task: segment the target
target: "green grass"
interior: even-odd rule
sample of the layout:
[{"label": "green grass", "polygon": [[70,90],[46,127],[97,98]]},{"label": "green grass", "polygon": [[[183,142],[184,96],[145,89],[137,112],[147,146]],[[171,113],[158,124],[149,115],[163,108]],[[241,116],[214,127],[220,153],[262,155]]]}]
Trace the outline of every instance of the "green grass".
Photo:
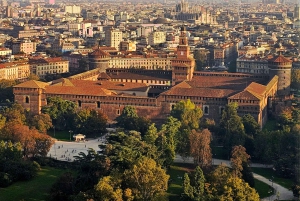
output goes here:
[{"label": "green grass", "polygon": [[169,187],[167,192],[170,201],[177,201],[179,200],[181,195],[183,192],[182,183],[183,185],[183,178],[185,173],[193,171],[195,167],[193,164],[192,164],[177,163],[170,167],[170,168],[167,173],[171,176],[170,177],[171,182],[169,183]]},{"label": "green grass", "polygon": [[[57,131],[56,129],[55,133],[55,137],[54,134],[54,130],[50,130],[48,131],[48,135],[50,135],[52,137],[62,141],[70,141],[70,133],[67,131]],[[72,140],[73,138],[73,134],[72,132],[71,139]]]},{"label": "green grass", "polygon": [[268,179],[272,179],[272,175],[274,177],[273,181],[284,187],[288,189],[292,189],[291,188],[293,184],[293,181],[290,179],[282,178],[277,176],[271,168],[257,168],[253,167],[251,168],[253,172],[258,174]]},{"label": "green grass", "polygon": [[274,189],[272,187],[265,183],[256,179],[255,180],[255,184],[254,188],[255,188],[261,199],[262,198],[268,197],[273,194]]},{"label": "green grass", "polygon": [[263,129],[264,130],[272,131],[277,130],[276,122],[277,121],[273,119],[269,119],[264,126]]},{"label": "green grass", "polygon": [[59,176],[63,174],[67,170],[53,168],[51,167],[42,167],[42,168],[38,173],[36,177],[29,181],[25,181],[13,183],[12,185],[6,188],[0,188],[0,200],[11,201],[40,201],[47,200],[48,194],[52,185],[53,185]]}]

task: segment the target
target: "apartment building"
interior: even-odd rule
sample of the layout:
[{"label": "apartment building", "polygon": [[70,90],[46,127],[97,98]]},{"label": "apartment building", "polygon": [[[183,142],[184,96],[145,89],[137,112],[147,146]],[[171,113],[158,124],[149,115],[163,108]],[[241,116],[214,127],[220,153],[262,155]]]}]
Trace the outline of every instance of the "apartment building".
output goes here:
[{"label": "apartment building", "polygon": [[8,48],[0,48],[0,56],[7,56],[12,54],[12,50]]},{"label": "apartment building", "polygon": [[29,62],[9,62],[7,63],[1,63],[0,66],[0,79],[15,80],[23,80],[27,78],[30,74],[30,67],[28,63]]},{"label": "apartment building", "polygon": [[12,42],[12,54],[15,54],[23,52],[23,53],[28,54],[29,54],[36,51],[36,44],[37,46],[36,42],[33,42],[29,40],[22,40],[24,41],[20,41]]},{"label": "apartment building", "polygon": [[263,57],[256,55],[253,56],[249,55],[242,55],[237,59],[236,64],[237,67],[236,70],[239,73],[243,73],[260,74],[269,74],[268,59],[267,57]]},{"label": "apartment building", "polygon": [[156,45],[166,42],[166,32],[160,31],[153,31],[153,32],[149,34],[148,39],[148,44],[152,46],[152,45]]},{"label": "apartment building", "polygon": [[69,72],[69,61],[64,59],[60,57],[57,57],[53,58],[34,58],[29,60],[30,68],[31,73],[34,74],[38,75],[39,77],[43,77],[48,74],[56,74],[65,73]]},{"label": "apartment building", "polygon": [[118,51],[120,48],[120,43],[122,40],[122,31],[121,31],[118,29],[110,29],[105,32],[105,42],[106,46],[111,47],[115,47]]}]

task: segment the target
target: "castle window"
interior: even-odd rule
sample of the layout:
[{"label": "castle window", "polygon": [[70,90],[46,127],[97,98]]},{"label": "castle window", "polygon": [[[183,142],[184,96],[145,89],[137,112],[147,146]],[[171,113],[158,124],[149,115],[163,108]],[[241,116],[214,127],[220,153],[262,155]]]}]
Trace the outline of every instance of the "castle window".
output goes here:
[{"label": "castle window", "polygon": [[100,106],[100,101],[97,101],[97,108],[100,108],[101,104]]},{"label": "castle window", "polygon": [[82,103],[79,99],[78,101],[78,107],[81,107],[82,105]]},{"label": "castle window", "polygon": [[203,107],[204,115],[208,115],[209,113],[209,106],[205,105]]},{"label": "castle window", "polygon": [[29,96],[26,96],[25,99],[25,103],[29,103]]},{"label": "castle window", "polygon": [[120,115],[120,109],[117,109],[117,115]]}]

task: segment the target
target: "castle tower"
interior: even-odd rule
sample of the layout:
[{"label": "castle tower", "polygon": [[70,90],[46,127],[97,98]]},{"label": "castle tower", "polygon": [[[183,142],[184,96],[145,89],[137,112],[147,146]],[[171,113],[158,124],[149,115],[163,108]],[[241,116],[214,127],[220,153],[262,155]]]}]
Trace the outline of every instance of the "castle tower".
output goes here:
[{"label": "castle tower", "polygon": [[268,63],[270,78],[274,77],[276,75],[278,76],[277,95],[280,96],[286,96],[290,95],[291,74],[292,65],[292,61],[286,58],[282,55],[281,54],[277,56],[269,60],[268,59]]},{"label": "castle tower", "polygon": [[172,70],[172,84],[174,85],[179,82],[186,80],[190,80],[192,79],[195,66],[195,61],[193,57],[191,57],[190,52],[190,48],[188,44],[188,39],[187,39],[185,27],[182,27],[179,39],[179,44],[177,48],[177,58],[171,60]]},{"label": "castle tower", "polygon": [[89,59],[89,70],[90,70],[98,68],[100,72],[105,72],[106,70],[109,66],[110,55],[99,48],[98,49],[88,55]]},{"label": "castle tower", "polygon": [[33,114],[40,114],[42,106],[46,105],[46,98],[44,92],[45,89],[49,84],[43,82],[32,80],[31,81],[25,82],[17,85],[13,87],[13,93],[15,98],[15,102],[19,103],[20,104],[24,107],[24,109],[30,110]]}]

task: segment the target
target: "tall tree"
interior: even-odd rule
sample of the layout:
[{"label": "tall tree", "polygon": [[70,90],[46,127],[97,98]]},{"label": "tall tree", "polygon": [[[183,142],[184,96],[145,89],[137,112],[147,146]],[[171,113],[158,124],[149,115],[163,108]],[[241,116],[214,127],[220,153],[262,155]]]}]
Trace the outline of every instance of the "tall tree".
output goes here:
[{"label": "tall tree", "polygon": [[198,166],[197,165],[194,175],[194,200],[196,201],[200,201],[205,200],[204,190],[205,184],[205,178],[202,169]]},{"label": "tall tree", "polygon": [[176,150],[178,154],[184,157],[190,156],[189,155],[190,146],[189,139],[189,135],[192,129],[198,129],[199,127],[200,120],[203,115],[203,113],[201,109],[188,99],[188,100],[185,101],[183,100],[174,105],[174,107],[171,112],[171,116],[172,116],[177,119],[181,122],[180,132],[178,132],[178,134],[176,138],[178,143],[177,149]]},{"label": "tall tree", "polygon": [[185,200],[193,200],[194,198],[194,190],[192,186],[191,185],[190,179],[188,174],[186,172],[184,175],[183,187],[184,195]]},{"label": "tall tree", "polygon": [[177,119],[170,116],[167,120],[165,124],[162,125],[162,128],[160,132],[160,136],[158,138],[157,146],[160,152],[161,152],[161,156],[164,161],[164,167],[169,167],[173,162],[175,158],[175,153],[177,144],[176,137],[178,134],[179,129],[181,125],[181,124]]},{"label": "tall tree", "polygon": [[161,194],[167,190],[168,186],[169,175],[166,174],[166,171],[159,166],[157,166],[156,162],[152,159],[144,157],[135,164],[132,169],[124,171],[128,180],[128,184],[131,188],[134,196],[138,199],[145,201],[149,201],[154,200],[155,197]]},{"label": "tall tree", "polygon": [[238,145],[240,146],[234,146],[232,149],[230,163],[231,161],[231,166],[233,171],[233,175],[240,178],[242,177],[243,163],[249,164],[248,163],[249,158],[250,160],[250,156],[246,153],[246,149],[242,146]]},{"label": "tall tree", "polygon": [[239,117],[237,112],[238,104],[234,102],[232,102],[227,105],[223,111],[222,116],[220,123],[220,132],[224,139],[224,145],[227,151],[228,156],[233,146],[238,145],[244,145],[245,135],[244,127],[241,118]]},{"label": "tall tree", "polygon": [[210,144],[211,140],[211,134],[209,130],[207,129],[205,129],[201,131],[192,130],[192,131],[189,137],[190,140],[191,154],[194,158],[194,162],[201,167],[206,167],[211,166],[212,160],[212,156]]}]

